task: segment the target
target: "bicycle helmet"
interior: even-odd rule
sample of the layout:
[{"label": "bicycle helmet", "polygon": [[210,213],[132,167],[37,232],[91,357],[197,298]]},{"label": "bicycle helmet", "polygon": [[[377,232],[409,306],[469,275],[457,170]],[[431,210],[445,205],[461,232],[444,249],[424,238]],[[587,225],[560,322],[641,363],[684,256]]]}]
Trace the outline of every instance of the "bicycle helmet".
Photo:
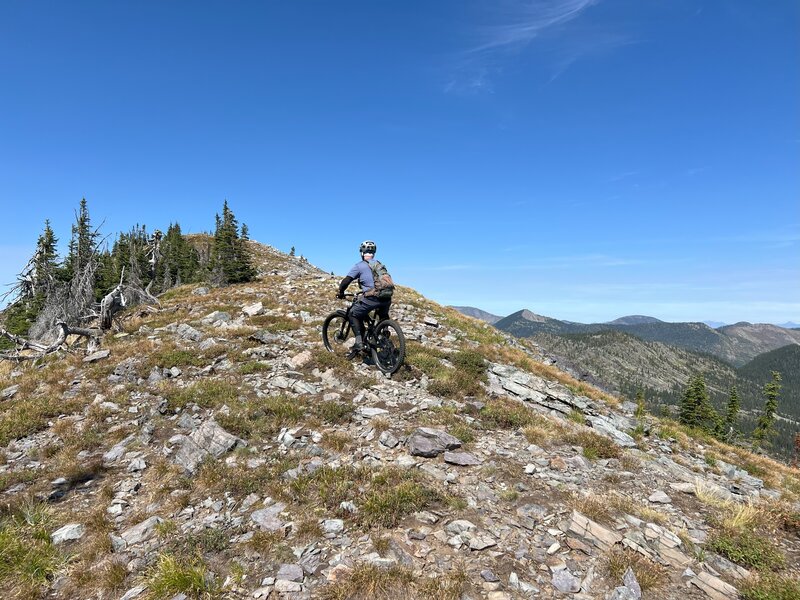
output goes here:
[{"label": "bicycle helmet", "polygon": [[374,241],[366,240],[360,244],[360,254],[364,255],[365,254],[375,254],[377,250],[377,247]]}]

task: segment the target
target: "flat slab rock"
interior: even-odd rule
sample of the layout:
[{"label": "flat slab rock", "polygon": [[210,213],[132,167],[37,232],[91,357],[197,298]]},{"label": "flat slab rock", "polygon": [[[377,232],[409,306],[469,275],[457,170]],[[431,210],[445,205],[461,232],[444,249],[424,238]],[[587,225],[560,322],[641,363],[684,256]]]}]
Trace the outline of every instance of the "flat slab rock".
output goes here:
[{"label": "flat slab rock", "polygon": [[110,357],[110,350],[106,349],[105,350],[101,350],[88,355],[83,360],[84,363],[90,363],[98,361]]},{"label": "flat slab rock", "polygon": [[450,452],[448,451],[444,453],[444,461],[448,463],[460,466],[471,466],[480,465],[481,461],[475,456],[467,452]]},{"label": "flat slab rock", "polygon": [[419,427],[409,437],[406,443],[410,454],[416,456],[420,456],[428,458],[433,458],[443,453],[448,450],[453,450],[461,447],[461,441],[449,434],[443,431],[426,427]]}]

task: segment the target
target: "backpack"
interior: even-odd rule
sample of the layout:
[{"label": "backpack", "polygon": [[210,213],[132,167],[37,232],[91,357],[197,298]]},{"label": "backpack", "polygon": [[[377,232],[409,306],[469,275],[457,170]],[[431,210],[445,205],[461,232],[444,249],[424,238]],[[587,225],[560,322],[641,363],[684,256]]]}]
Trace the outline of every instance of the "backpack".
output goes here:
[{"label": "backpack", "polygon": [[374,288],[368,291],[365,296],[375,297],[382,300],[391,298],[395,287],[392,279],[386,267],[379,261],[375,260],[369,264],[373,276],[374,284]]}]

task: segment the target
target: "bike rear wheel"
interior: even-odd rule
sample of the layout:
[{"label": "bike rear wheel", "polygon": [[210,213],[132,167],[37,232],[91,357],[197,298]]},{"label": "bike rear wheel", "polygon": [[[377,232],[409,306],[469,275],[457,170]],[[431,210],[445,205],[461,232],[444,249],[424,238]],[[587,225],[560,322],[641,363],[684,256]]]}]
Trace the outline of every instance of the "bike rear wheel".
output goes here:
[{"label": "bike rear wheel", "polygon": [[352,330],[345,311],[338,310],[327,316],[323,324],[322,331],[322,338],[326,349],[330,352],[338,355],[345,356],[348,354],[355,340],[352,334]]},{"label": "bike rear wheel", "polygon": [[393,374],[402,366],[405,356],[405,339],[402,331],[398,323],[389,319],[380,322],[375,328],[374,333],[374,344],[370,345],[372,359],[381,371],[388,374]]}]

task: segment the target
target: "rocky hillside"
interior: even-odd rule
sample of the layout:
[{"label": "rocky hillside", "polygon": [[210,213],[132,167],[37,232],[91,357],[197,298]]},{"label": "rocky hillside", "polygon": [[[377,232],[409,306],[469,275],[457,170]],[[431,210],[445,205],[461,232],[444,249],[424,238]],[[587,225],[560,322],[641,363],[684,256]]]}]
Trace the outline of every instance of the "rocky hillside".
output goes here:
[{"label": "rocky hillside", "polygon": [[501,317],[477,308],[464,306],[452,306],[452,308],[465,315],[493,324],[503,318]]},{"label": "rocky hillside", "polygon": [[793,597],[800,585],[793,577],[800,565],[799,471],[714,441],[693,438],[672,422],[634,416],[634,409],[544,363],[536,347],[400,288],[391,311],[409,337],[407,367],[388,379],[369,364],[353,363],[323,350],[319,330],[326,313],[342,304],[332,299],[338,278],[263,245],[251,244],[261,272],[257,282],[220,289],[186,285],[164,294],[160,310],[134,310],[101,350],[88,355],[79,348],[36,365],[0,365],[0,446],[4,447],[0,478],[0,589],[11,598],[275,598],[372,599],[661,598]]}]

